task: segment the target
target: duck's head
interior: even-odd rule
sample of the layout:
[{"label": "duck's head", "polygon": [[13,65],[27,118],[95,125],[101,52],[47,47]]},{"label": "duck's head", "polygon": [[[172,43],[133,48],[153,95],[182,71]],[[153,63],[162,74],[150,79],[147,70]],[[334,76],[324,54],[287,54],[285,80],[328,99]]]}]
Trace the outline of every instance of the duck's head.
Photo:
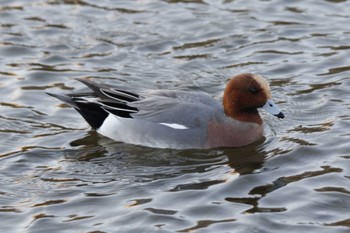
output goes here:
[{"label": "duck's head", "polygon": [[270,91],[270,87],[268,83],[262,76],[255,74],[247,73],[243,73],[235,76],[228,82],[224,92],[223,101],[224,111],[226,115],[231,117],[237,120],[247,122],[252,122],[262,124],[262,120],[259,114],[258,108],[262,108],[271,114],[279,118],[284,118],[284,114],[280,111],[272,99]]}]

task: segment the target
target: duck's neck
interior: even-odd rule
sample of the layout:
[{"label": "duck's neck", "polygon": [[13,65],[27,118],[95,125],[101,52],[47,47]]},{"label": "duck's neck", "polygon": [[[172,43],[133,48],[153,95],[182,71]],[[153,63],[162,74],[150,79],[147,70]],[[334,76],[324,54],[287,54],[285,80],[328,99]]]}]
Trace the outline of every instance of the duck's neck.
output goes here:
[{"label": "duck's neck", "polygon": [[256,109],[252,111],[235,111],[231,114],[225,114],[232,118],[240,121],[247,122],[257,123],[257,124],[261,125],[263,122],[259,113],[257,109]]},{"label": "duck's neck", "polygon": [[256,123],[260,125],[263,123],[263,122],[259,113],[257,109],[256,108],[252,109],[247,109],[242,107],[238,105],[234,102],[228,102],[229,98],[224,98],[223,101],[224,111],[225,115],[239,121],[246,122]]}]

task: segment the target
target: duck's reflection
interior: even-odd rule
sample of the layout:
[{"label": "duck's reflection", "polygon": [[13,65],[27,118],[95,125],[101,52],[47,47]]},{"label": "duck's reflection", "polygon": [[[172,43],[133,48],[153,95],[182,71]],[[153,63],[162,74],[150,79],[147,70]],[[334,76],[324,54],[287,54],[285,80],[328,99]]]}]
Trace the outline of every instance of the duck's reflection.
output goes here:
[{"label": "duck's reflection", "polygon": [[[95,159],[103,160],[103,157],[108,157],[107,161],[111,161],[111,157],[115,159],[115,162],[120,162],[127,166],[131,170],[135,167],[144,167],[145,171],[149,171],[149,174],[144,173],[138,175],[147,176],[154,176],[160,178],[162,173],[165,177],[174,176],[186,173],[203,173],[216,166],[224,165],[228,165],[233,169],[232,172],[242,175],[249,174],[262,168],[265,159],[267,154],[263,147],[263,139],[251,145],[243,147],[236,148],[201,150],[196,149],[189,150],[158,149],[132,145],[116,142],[99,135],[94,131],[89,131],[85,137],[75,140],[70,143],[72,147],[78,149],[66,155],[73,159],[74,156],[76,160],[83,161],[89,161]],[[105,166],[109,166],[108,162]]]},{"label": "duck's reflection", "polygon": [[264,162],[267,155],[267,153],[264,149],[262,143],[264,139],[260,140],[260,141],[248,146],[232,149],[228,149],[224,150],[225,155],[227,156],[229,165],[237,172],[241,175],[253,173],[253,172],[262,168]]}]

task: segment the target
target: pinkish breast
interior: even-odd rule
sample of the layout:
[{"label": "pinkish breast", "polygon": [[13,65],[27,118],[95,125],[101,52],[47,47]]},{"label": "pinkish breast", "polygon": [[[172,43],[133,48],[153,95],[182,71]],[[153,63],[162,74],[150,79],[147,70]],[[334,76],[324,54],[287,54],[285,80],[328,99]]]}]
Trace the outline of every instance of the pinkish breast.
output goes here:
[{"label": "pinkish breast", "polygon": [[243,122],[231,119],[226,120],[228,121],[223,122],[209,121],[207,131],[207,144],[206,142],[208,148],[223,147],[237,147],[247,145],[252,143],[263,137],[263,128],[262,124]]}]

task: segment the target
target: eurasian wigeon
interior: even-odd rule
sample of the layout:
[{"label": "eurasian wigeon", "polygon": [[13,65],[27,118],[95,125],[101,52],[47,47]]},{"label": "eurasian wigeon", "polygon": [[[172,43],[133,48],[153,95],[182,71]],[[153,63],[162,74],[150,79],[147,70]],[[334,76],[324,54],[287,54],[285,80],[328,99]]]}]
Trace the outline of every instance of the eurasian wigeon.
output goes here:
[{"label": "eurasian wigeon", "polygon": [[245,73],[233,77],[227,84],[224,92],[222,104],[204,92],[190,92],[170,90],[163,90],[143,91],[136,93],[82,79],[78,79],[83,83],[93,92],[62,95],[48,93],[75,108],[89,124],[101,134],[117,141],[151,147],[180,149],[195,148],[236,147],[247,145],[252,143],[263,137],[263,123],[257,108],[262,108],[278,118],[284,118],[284,115],[272,101],[269,84],[261,75]]}]

